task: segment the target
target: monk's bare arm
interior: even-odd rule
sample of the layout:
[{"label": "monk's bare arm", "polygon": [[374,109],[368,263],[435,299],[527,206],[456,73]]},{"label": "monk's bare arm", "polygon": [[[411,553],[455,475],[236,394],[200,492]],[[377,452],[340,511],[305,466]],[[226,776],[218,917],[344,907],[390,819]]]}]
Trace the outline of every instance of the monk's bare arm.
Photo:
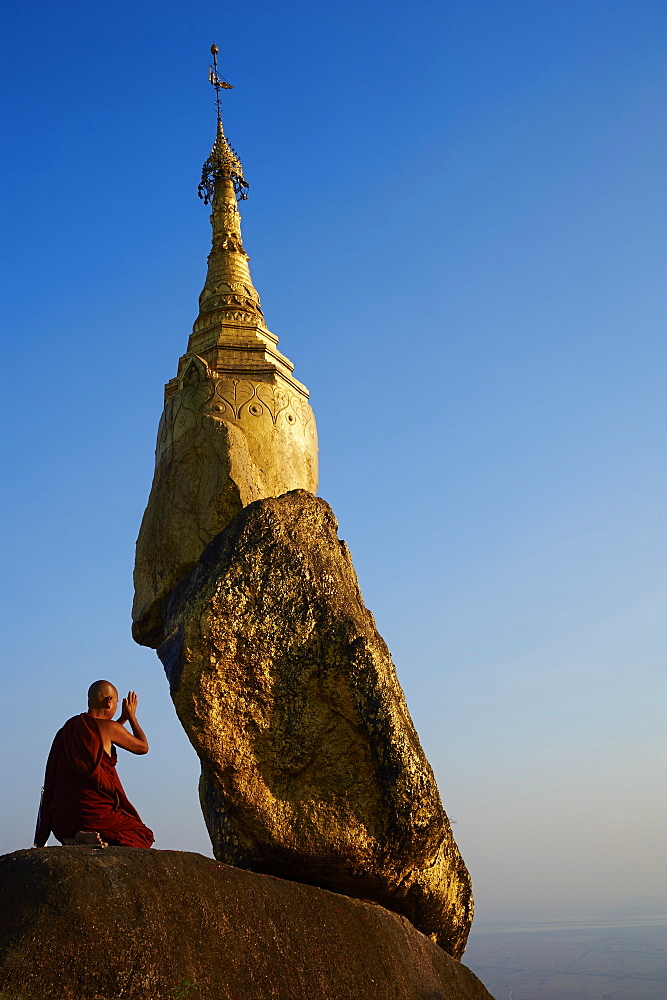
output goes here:
[{"label": "monk's bare arm", "polygon": [[[149,749],[148,741],[143,730],[136,719],[136,710],[138,702],[138,698],[135,692],[130,691],[127,697],[123,699],[121,716],[117,722],[110,722],[109,734],[112,743],[135,754],[146,754]],[[129,722],[133,734],[128,733],[123,724]]]}]

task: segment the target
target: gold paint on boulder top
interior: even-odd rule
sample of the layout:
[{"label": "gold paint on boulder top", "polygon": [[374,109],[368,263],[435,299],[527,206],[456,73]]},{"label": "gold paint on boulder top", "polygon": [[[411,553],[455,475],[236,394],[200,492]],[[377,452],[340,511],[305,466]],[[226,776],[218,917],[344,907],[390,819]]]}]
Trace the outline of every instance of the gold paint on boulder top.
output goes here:
[{"label": "gold paint on boulder top", "polygon": [[137,542],[134,577],[133,636],[138,643],[155,647],[163,640],[162,605],[169,592],[195,566],[204,548],[244,506],[260,498],[277,496],[292,488],[317,488],[317,442],[314,414],[304,397],[273,383],[215,376],[199,357],[193,357],[179,381],[178,390],[167,399],[159,426],[154,481]]},{"label": "gold paint on boulder top", "polygon": [[197,565],[164,603],[166,639],[158,651],[165,667],[177,713],[202,763],[200,798],[216,856],[220,861],[372,900],[403,915],[456,959],[462,955],[472,919],[471,883],[440,800],[437,785],[414,728],[388,650],[362,600],[349,552],[337,535],[337,523],[329,505],[301,489],[278,498],[259,500],[244,509],[207,547]]}]

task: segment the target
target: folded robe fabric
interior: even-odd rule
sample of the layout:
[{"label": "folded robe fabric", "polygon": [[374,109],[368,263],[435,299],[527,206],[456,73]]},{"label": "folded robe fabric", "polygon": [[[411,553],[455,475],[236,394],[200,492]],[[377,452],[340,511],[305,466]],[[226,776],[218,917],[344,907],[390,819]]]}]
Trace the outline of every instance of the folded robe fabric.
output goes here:
[{"label": "folded robe fabric", "polygon": [[154,841],[153,832],[143,824],[137,812],[128,800],[116,771],[116,748],[112,746],[112,757],[105,752],[97,720],[86,714],[81,714],[67,721],[55,736],[47,761],[43,793],[34,842],[37,847],[44,847],[51,831],[61,842],[82,830],[99,832],[103,840],[115,845],[149,848]]}]

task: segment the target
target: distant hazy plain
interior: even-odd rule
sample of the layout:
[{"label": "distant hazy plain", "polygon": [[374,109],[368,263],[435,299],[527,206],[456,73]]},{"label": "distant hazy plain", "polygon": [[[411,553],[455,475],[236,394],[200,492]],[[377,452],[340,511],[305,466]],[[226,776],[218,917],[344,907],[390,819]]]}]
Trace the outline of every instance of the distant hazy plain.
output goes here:
[{"label": "distant hazy plain", "polygon": [[561,929],[473,930],[464,961],[479,977],[496,1000],[664,1000],[667,995],[667,918],[660,923],[636,924],[629,926],[565,926]]}]

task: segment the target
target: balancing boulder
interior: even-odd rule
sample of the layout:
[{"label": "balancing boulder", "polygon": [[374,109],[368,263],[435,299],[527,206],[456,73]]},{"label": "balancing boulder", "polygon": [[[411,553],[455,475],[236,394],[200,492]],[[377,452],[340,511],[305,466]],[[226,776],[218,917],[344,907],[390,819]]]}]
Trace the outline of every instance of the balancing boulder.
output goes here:
[{"label": "balancing boulder", "polygon": [[216,856],[220,861],[373,901],[404,916],[452,956],[462,955],[472,918],[471,883],[442,806],[435,779],[415,732],[389,652],[363,602],[347,546],[337,538],[337,523],[329,505],[305,491],[300,490],[250,504],[208,545],[194,570],[174,590],[164,606],[165,640],[159,649],[178,715],[202,763],[200,798]]}]

